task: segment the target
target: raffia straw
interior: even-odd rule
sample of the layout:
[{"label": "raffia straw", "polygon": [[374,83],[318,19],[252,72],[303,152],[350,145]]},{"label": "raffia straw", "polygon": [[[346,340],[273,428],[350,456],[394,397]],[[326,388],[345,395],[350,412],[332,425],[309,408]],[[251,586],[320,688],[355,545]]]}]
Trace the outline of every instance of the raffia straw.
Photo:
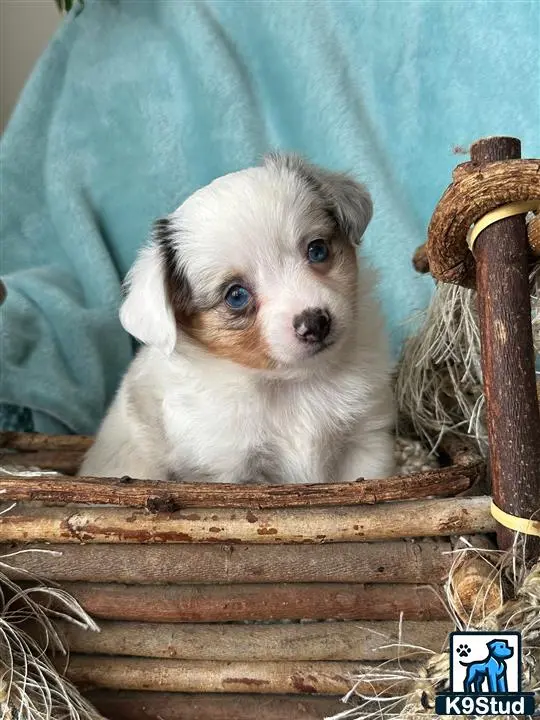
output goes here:
[{"label": "raffia straw", "polygon": [[[522,684],[524,691],[535,692],[540,700],[540,561],[528,573],[525,569],[524,555],[525,541],[519,536],[510,552],[492,550],[486,551],[470,546],[454,551],[454,559],[446,586],[446,607],[457,630],[481,630],[488,631],[521,630],[523,667]],[[419,717],[435,717],[435,694],[448,690],[449,674],[449,655],[446,647],[440,654],[421,648],[405,645],[399,641],[396,645],[396,654],[400,660],[410,651],[421,651],[430,654],[429,660],[415,672],[387,672],[384,663],[369,676],[363,675],[353,678],[351,690],[343,699],[344,704],[354,700],[356,707],[350,707],[326,720],[368,720],[393,717],[408,720]],[[464,554],[478,554],[492,563],[496,572],[485,583],[497,582],[506,587],[511,599],[479,619],[478,607],[473,610],[469,619],[461,620],[463,608],[455,605],[459,600],[450,590],[453,574],[463,561]],[[368,681],[380,681],[386,679],[410,680],[411,692],[404,696],[370,698],[355,693],[359,684]],[[479,589],[479,596],[487,596],[487,586]],[[471,621],[473,616],[476,620],[474,626]],[[401,619],[399,637],[401,637]]]},{"label": "raffia straw", "polygon": [[[475,292],[459,286],[439,283],[436,288],[430,305],[423,315],[420,330],[406,343],[396,382],[396,398],[402,425],[407,425],[435,451],[446,434],[450,434],[463,438],[472,438],[483,456],[487,455],[487,438],[480,352],[480,341]],[[536,353],[540,355],[540,261],[533,267],[530,278],[533,336]]]},{"label": "raffia straw", "polygon": [[[60,553],[43,549],[18,551],[0,556],[0,717],[10,720],[105,720],[83,697],[75,687],[61,676],[47,656],[47,651],[51,650],[67,656],[68,651],[54,624],[55,618],[71,622],[87,630],[98,631],[98,627],[75,599],[59,587],[48,587],[38,582],[35,586],[24,589],[11,580],[2,570],[10,567],[9,559],[24,552],[38,552],[56,555]],[[22,627],[29,622],[40,629],[41,642],[30,636]],[[28,579],[35,582],[36,578],[28,573]]]}]

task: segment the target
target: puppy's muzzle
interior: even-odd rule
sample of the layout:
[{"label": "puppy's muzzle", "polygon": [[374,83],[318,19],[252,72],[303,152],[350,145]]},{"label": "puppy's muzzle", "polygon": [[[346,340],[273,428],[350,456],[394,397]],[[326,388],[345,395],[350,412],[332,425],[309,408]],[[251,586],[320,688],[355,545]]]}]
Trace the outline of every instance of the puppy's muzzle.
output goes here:
[{"label": "puppy's muzzle", "polygon": [[320,308],[308,308],[294,318],[293,325],[296,335],[301,341],[310,344],[322,344],[329,334],[331,329],[331,319],[330,315],[327,311]]}]

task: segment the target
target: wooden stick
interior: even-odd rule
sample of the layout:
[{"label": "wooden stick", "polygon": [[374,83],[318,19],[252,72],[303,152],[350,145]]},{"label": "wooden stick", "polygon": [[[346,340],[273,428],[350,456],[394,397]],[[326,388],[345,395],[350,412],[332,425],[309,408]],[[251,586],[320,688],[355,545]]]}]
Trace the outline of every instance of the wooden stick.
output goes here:
[{"label": "wooden stick", "polygon": [[7,448],[24,452],[31,452],[43,450],[50,450],[61,451],[66,450],[83,452],[89,449],[93,442],[94,438],[88,436],[66,435],[51,435],[36,433],[29,433],[6,431],[0,432],[0,448]]},{"label": "wooden stick", "polygon": [[493,531],[495,523],[490,513],[490,497],[475,497],[415,501],[356,507],[278,509],[257,511],[210,509],[154,515],[144,511],[119,508],[42,507],[30,504],[18,506],[3,514],[0,523],[0,541],[31,542],[84,543],[249,543],[264,544],[378,541],[408,537],[446,536]]},{"label": "wooden stick", "polygon": [[28,573],[53,581],[75,581],[105,583],[151,584],[204,583],[214,585],[236,583],[429,583],[439,584],[445,580],[452,560],[450,543],[445,539],[413,541],[401,540],[377,543],[343,543],[337,548],[332,545],[286,545],[282,546],[214,544],[170,545],[56,545],[38,546],[37,551],[25,546],[0,546],[4,572],[14,579],[21,580],[28,579]]},{"label": "wooden stick", "polygon": [[413,255],[412,263],[414,268],[417,272],[421,274],[425,274],[429,272],[429,260],[427,248],[427,242],[417,247]]},{"label": "wooden stick", "polygon": [[[471,465],[479,461],[480,455],[478,448],[471,438],[465,438],[447,433],[441,442],[439,449],[440,455],[450,459],[452,465],[465,466]],[[482,471],[478,473],[477,478],[474,480],[469,488],[459,493],[460,497],[491,494],[491,489],[487,475],[485,463],[482,463]]]},{"label": "wooden stick", "polygon": [[[268,662],[287,661],[295,662],[320,661],[382,661],[402,658],[425,659],[426,649],[440,654],[454,625],[449,620],[445,622],[404,622],[400,639],[399,622],[320,622],[264,625],[256,624],[186,624],[101,621],[99,625],[101,632],[90,632],[68,623],[61,623],[70,652],[95,655],[170,658],[181,660],[206,661]],[[400,642],[424,648],[419,650],[398,646]]]},{"label": "wooden stick", "polygon": [[[490,453],[490,464],[494,501],[498,507],[509,514],[528,519],[540,510],[540,414],[536,393],[528,266],[529,256],[525,215],[507,218],[489,226],[478,236],[474,250],[478,296],[478,308],[482,345],[482,360]],[[493,162],[521,158],[520,140],[503,137],[494,137],[476,142],[471,149],[471,161],[482,168]],[[514,534],[509,529],[498,527],[499,546],[504,549],[512,545]],[[530,537],[528,544],[531,557],[537,557],[540,550],[540,539]],[[537,191],[540,198],[540,178]]]},{"label": "wooden stick", "polygon": [[[480,454],[477,446],[475,442],[472,438],[454,435],[449,432],[445,435],[440,444],[440,452],[451,460],[452,465],[461,466],[467,466],[472,465],[478,462],[480,458]],[[479,475],[477,482],[481,481],[485,479],[485,463],[483,470]]]},{"label": "wooden stick", "polygon": [[[443,497],[453,496],[468,489],[483,472],[483,462],[474,462],[467,465],[426,472],[407,477],[399,476],[378,480],[365,480],[342,484],[286,485],[279,486],[184,483],[163,483],[124,479],[49,477],[45,475],[28,478],[0,476],[0,492],[6,501],[37,501],[66,504],[72,503],[147,508],[153,511],[162,510],[168,512],[187,507],[217,507],[268,508],[310,506],[331,506],[372,504],[389,501],[423,498],[432,496]],[[44,456],[41,452],[12,456],[16,463],[21,456],[27,458],[32,466],[32,458]],[[68,452],[54,453],[61,460]]]},{"label": "wooden stick", "polygon": [[[52,470],[69,475],[76,473],[81,463],[82,455],[79,451],[65,450],[39,450],[35,452],[22,453],[9,451],[0,451],[0,466],[18,466],[24,468],[38,468],[44,471],[50,471]],[[53,482],[49,476],[43,475],[42,477],[47,478],[47,482]],[[54,479],[58,482],[58,477]],[[22,478],[18,478],[19,482]]]},{"label": "wooden stick", "polygon": [[406,584],[402,585],[382,584],[301,583],[237,585],[190,585],[156,586],[111,584],[63,583],[63,588],[79,601],[88,613],[96,619],[122,620],[144,622],[211,622],[291,620],[314,620],[332,618],[339,620],[397,620],[402,613],[406,620],[433,620],[446,619],[448,614],[442,601],[443,589],[425,585]]},{"label": "wooden stick", "polygon": [[116,720],[255,720],[320,720],[344,711],[348,706],[343,705],[338,697],[281,696],[242,694],[183,694],[177,693],[95,690],[86,694],[92,705],[107,717]]},{"label": "wooden stick", "polygon": [[[350,690],[352,676],[360,672],[375,674],[378,667],[378,663],[331,662],[296,663],[292,662],[239,662],[183,661],[171,659],[129,658],[116,658],[104,656],[71,655],[66,677],[83,688],[94,687],[125,690],[143,690],[167,692],[207,693],[300,694],[341,695]],[[382,680],[360,683],[358,691],[367,695],[401,693],[410,689],[409,681]],[[402,662],[400,676],[414,669],[414,663]],[[389,664],[384,667],[390,671],[394,667]]]}]

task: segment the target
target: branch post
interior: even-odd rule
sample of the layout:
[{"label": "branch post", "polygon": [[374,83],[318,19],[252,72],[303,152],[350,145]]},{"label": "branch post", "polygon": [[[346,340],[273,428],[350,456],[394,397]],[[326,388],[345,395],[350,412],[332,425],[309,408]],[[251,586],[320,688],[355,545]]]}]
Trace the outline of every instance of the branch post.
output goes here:
[{"label": "branch post", "polygon": [[[429,231],[428,250],[430,270],[436,279],[476,288],[481,339],[481,353],[487,413],[490,470],[494,505],[503,512],[504,525],[497,523],[498,547],[505,550],[513,544],[514,533],[506,524],[514,524],[511,517],[523,519],[514,526],[532,528],[531,520],[540,521],[540,414],[535,381],[535,365],[530,303],[529,266],[532,250],[527,236],[526,213],[505,217],[485,227],[476,238],[472,253],[466,248],[465,237],[457,238],[456,226],[464,227],[478,221],[489,212],[510,203],[540,201],[540,160],[521,160],[520,140],[506,137],[492,137],[477,141],[471,148],[471,161],[455,169],[453,183],[442,198],[433,216]],[[527,534],[527,554],[533,561],[540,552],[540,539],[533,534]]]}]

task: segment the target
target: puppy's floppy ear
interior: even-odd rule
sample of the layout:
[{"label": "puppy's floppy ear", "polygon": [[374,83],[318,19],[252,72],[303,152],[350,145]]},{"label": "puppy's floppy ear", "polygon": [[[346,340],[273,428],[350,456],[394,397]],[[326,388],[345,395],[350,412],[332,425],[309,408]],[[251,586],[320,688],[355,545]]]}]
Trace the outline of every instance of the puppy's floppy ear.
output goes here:
[{"label": "puppy's floppy ear", "polygon": [[291,154],[282,155],[278,153],[267,156],[265,164],[285,168],[300,177],[302,181],[321,196],[328,204],[329,210],[336,220],[339,226],[353,244],[359,244],[364,233],[372,217],[373,209],[372,199],[366,187],[346,174],[329,171],[310,164],[297,155]]},{"label": "puppy's floppy ear", "polygon": [[360,244],[363,235],[373,215],[373,206],[371,197],[365,186],[345,174],[320,171],[321,190],[329,199],[335,209],[336,218],[340,226],[351,242],[356,245]]},{"label": "puppy's floppy ear", "polygon": [[169,356],[175,348],[177,337],[177,324],[174,310],[171,303],[171,287],[176,265],[176,251],[173,243],[172,228],[169,220],[160,220],[155,224],[150,243],[140,251],[137,258],[126,279],[125,285],[126,295],[120,310],[120,320],[125,330],[141,342],[159,348]]}]

